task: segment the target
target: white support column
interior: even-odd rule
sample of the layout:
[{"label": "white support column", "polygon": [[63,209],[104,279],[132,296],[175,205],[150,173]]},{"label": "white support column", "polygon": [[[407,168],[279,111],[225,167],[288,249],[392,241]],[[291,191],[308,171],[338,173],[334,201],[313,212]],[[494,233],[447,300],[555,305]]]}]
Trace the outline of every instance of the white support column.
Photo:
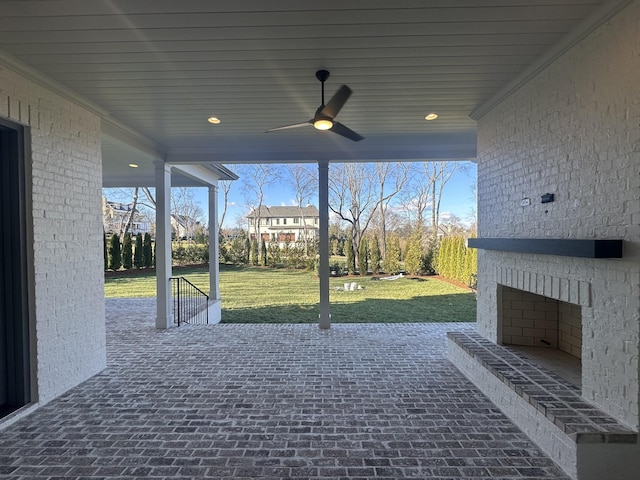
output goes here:
[{"label": "white support column", "polygon": [[208,188],[208,208],[209,240],[209,268],[210,290],[210,300],[215,301],[220,300],[219,281],[219,249],[218,226],[218,202],[217,198],[218,194],[218,185],[210,185]]},{"label": "white support column", "polygon": [[221,304],[219,284],[219,248],[218,225],[218,187],[217,182],[213,185],[209,184],[208,191],[208,213],[209,235],[209,297],[209,323],[219,323],[221,319]]},{"label": "white support column", "polygon": [[171,167],[163,162],[155,162],[156,211],[156,238],[155,242],[156,274],[157,308],[156,329],[166,329],[173,325],[173,319],[171,309],[171,290],[170,279],[172,275],[171,236],[170,200],[171,192]]},{"label": "white support column", "polygon": [[329,161],[318,161],[319,181],[318,189],[319,201],[319,272],[320,288],[319,317],[319,328],[324,329],[329,329],[331,325],[331,321],[329,297],[329,233],[328,180]]}]

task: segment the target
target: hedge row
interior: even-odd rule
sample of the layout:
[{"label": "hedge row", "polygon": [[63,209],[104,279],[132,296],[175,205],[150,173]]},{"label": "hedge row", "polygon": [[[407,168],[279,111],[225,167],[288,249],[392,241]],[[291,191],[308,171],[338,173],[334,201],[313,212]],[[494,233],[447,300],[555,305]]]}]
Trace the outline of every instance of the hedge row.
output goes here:
[{"label": "hedge row", "polygon": [[118,234],[113,234],[108,242],[105,234],[104,238],[104,266],[105,270],[113,270],[137,268],[148,268],[154,266],[154,255],[150,233],[146,233],[144,237],[140,234],[135,235],[135,248],[131,235],[127,232],[121,242]]},{"label": "hedge row", "polygon": [[467,285],[471,283],[472,275],[477,274],[477,250],[466,247],[465,237],[460,236],[454,237],[445,237],[441,241],[438,253],[437,266],[437,271],[439,275],[449,279],[461,282]]}]

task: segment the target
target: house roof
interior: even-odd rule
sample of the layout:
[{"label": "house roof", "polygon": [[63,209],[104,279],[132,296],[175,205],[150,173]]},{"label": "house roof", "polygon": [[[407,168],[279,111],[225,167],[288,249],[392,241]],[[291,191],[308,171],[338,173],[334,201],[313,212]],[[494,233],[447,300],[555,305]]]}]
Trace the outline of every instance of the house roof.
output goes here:
[{"label": "house roof", "polygon": [[[319,215],[318,209],[315,206],[311,205],[300,208],[295,206],[266,206],[262,205],[259,210],[261,218],[289,218],[300,217],[302,213],[307,218],[318,217]],[[254,209],[246,218],[257,218],[258,209]]]},{"label": "house roof", "polygon": [[[62,2],[23,0],[0,3],[0,63],[97,113],[102,119],[103,182],[154,180],[154,161],[211,165],[243,163],[472,159],[476,154],[476,119],[631,1],[625,0],[362,0],[313,2],[297,0],[212,1],[208,0],[66,0]],[[321,68],[332,72],[325,85],[327,100],[345,83],[354,91],[336,119],[366,138],[359,143],[309,126],[266,133],[268,128],[311,120],[321,102],[321,86],[314,73]],[[440,118],[427,123],[424,116],[436,111]],[[206,121],[213,115],[222,121],[216,126]]]}]

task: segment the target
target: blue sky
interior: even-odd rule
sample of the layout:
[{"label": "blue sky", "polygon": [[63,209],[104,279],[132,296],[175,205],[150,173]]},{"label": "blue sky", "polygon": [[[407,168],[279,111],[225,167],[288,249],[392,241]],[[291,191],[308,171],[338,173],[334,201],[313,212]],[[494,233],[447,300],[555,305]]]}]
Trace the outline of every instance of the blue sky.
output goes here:
[{"label": "blue sky", "polygon": [[[441,213],[444,218],[449,212],[468,224],[475,209],[473,194],[473,187],[476,181],[476,165],[471,162],[460,162],[466,168],[458,168],[445,187],[441,204]],[[247,213],[245,203],[242,186],[242,179],[232,183],[227,214],[225,218],[225,228],[237,226],[239,217]],[[269,187],[266,191],[264,205],[295,205],[293,191],[284,179],[279,184]],[[195,189],[195,198],[203,210],[205,223],[207,218],[207,189]],[[310,202],[317,205],[317,197]],[[220,202],[222,202],[222,194],[220,194]]]}]

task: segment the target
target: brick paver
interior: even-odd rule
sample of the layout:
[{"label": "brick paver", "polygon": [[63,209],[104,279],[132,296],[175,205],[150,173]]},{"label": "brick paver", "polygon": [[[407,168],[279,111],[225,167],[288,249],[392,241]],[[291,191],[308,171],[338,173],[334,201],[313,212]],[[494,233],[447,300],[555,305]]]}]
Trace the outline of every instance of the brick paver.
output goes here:
[{"label": "brick paver", "polygon": [[154,330],[154,300],[107,300],[108,369],[0,433],[0,477],[13,479],[70,478],[224,478],[437,479],[564,479],[568,478],[446,360],[446,331],[474,329],[470,324],[335,324],[326,332],[313,325],[235,325],[185,326],[167,331]]}]

